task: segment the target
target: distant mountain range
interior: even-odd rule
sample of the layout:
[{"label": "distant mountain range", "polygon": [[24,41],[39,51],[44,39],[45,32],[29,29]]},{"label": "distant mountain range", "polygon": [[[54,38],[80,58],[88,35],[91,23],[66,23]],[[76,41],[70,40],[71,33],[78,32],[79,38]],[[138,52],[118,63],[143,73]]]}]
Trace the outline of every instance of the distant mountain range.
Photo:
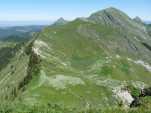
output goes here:
[{"label": "distant mountain range", "polygon": [[31,38],[33,32],[39,32],[46,26],[41,26],[43,25],[39,26],[38,25],[36,26],[23,26],[9,27],[0,27],[0,40],[3,41],[18,41],[29,40],[27,39]]},{"label": "distant mountain range", "polygon": [[35,25],[33,26],[38,25],[49,25],[53,23],[52,21],[0,21],[0,27],[7,27],[20,26],[28,26]]},{"label": "distant mountain range", "polygon": [[149,24],[151,24],[151,21],[144,21],[144,23]]}]

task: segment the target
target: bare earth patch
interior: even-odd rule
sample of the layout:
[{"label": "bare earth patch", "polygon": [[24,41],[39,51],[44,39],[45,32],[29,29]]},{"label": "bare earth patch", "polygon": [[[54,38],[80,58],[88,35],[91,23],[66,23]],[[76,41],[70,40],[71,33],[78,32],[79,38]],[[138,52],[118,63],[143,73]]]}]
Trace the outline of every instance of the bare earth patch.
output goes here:
[{"label": "bare earth patch", "polygon": [[44,71],[41,71],[40,81],[39,82],[39,86],[44,85],[42,84],[47,84],[52,87],[58,90],[60,89],[64,89],[68,87],[79,85],[84,85],[85,84],[83,80],[81,78],[77,77],[67,76],[63,75],[59,74],[61,75],[56,75],[49,77],[46,75]]}]

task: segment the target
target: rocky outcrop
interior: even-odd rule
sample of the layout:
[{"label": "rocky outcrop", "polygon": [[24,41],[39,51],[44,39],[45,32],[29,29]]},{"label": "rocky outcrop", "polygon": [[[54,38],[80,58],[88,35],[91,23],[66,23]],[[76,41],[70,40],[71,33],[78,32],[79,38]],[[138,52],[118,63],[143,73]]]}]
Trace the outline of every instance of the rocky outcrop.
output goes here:
[{"label": "rocky outcrop", "polygon": [[133,97],[134,99],[134,100],[130,105],[131,109],[133,107],[137,107],[141,105],[142,104],[141,99],[142,98],[146,96],[151,96],[151,87],[149,88],[145,88],[141,90],[140,89],[140,94],[137,98],[137,96]]},{"label": "rocky outcrop", "polygon": [[32,81],[33,76],[35,73],[38,74],[40,72],[39,67],[38,63],[39,64],[40,63],[40,59],[38,55],[35,53],[34,52],[33,50],[32,52],[33,42],[35,41],[31,42],[27,48],[26,52],[29,56],[30,54],[30,56],[27,72],[27,76],[21,81],[19,85],[19,89],[24,89],[26,85],[30,82],[31,79]]},{"label": "rocky outcrop", "polygon": [[151,51],[151,46],[148,44],[143,42],[142,44],[150,51]]},{"label": "rocky outcrop", "polygon": [[141,105],[140,98],[139,97],[135,97],[131,104],[130,103],[130,108],[137,107]]},{"label": "rocky outcrop", "polygon": [[151,86],[150,88],[146,88],[141,90],[141,92],[140,97],[151,96]]}]

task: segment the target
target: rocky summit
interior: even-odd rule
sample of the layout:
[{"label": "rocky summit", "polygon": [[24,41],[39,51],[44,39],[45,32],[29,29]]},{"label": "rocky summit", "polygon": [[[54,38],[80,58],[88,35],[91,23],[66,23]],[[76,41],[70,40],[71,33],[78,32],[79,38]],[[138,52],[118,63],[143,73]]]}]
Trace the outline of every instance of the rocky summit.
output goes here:
[{"label": "rocky summit", "polygon": [[[31,106],[40,106],[33,109],[38,109],[36,113],[41,110],[41,112],[46,113],[46,109],[53,113],[53,110],[64,113],[79,112],[87,112],[120,113],[131,111],[138,113],[143,113],[151,109],[150,87],[151,87],[151,38],[149,25],[145,25],[140,19],[133,19],[118,9],[111,7],[94,13],[87,18],[78,18],[72,21],[68,22],[61,18],[53,25],[45,27],[41,32],[34,33],[31,39],[18,45],[13,46],[13,55],[9,56],[7,64],[4,67],[0,68],[0,99],[1,103],[14,104],[11,106],[16,106],[16,112],[24,109],[26,111],[31,110]],[[4,56],[5,58],[5,54],[0,56],[0,63]],[[1,51],[4,47],[1,47]]]}]

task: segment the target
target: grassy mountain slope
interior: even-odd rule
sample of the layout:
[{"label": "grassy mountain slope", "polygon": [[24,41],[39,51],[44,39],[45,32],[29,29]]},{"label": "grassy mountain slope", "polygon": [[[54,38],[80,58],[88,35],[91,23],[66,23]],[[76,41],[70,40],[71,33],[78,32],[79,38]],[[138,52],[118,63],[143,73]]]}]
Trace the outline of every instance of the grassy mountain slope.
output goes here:
[{"label": "grassy mountain slope", "polygon": [[[106,106],[107,107],[117,105],[119,104],[114,96],[114,90],[118,87],[125,85],[132,85],[138,88],[146,86],[150,86],[150,82],[151,76],[150,69],[145,67],[143,64],[149,63],[148,65],[150,66],[150,56],[151,54],[149,49],[145,47],[142,43],[146,43],[150,42],[150,38],[144,30],[146,28],[142,25],[142,30],[139,25],[127,16],[125,14],[121,13],[115,9],[111,8],[97,13],[92,15],[99,20],[95,21],[91,17],[86,20],[76,19],[76,20],[65,25],[59,26],[51,26],[44,29],[34,43],[33,50],[40,56],[41,60],[39,70],[40,68],[40,73],[28,84],[27,89],[22,96],[24,102],[28,104],[41,103],[56,103],[64,106],[73,108],[86,109],[87,107],[98,108]],[[104,11],[108,12],[108,14],[114,18],[113,20],[104,14]],[[106,25],[104,25],[103,17],[105,21],[107,21]],[[122,25],[127,24],[126,27]],[[127,30],[125,33],[125,28]]]},{"label": "grassy mountain slope", "polygon": [[[132,91],[131,88],[139,90],[145,87],[151,86],[150,79],[151,81],[151,58],[150,60],[151,52],[151,39],[144,25],[141,25],[122,12],[114,8],[109,8],[93,14],[88,18],[84,19],[80,19],[80,18],[62,25],[52,26],[47,27],[40,32],[36,37],[34,41],[32,41],[28,49],[23,50],[23,55],[20,60],[16,60],[21,55],[17,55],[13,58],[11,63],[18,69],[12,74],[4,74],[5,72],[10,73],[9,65],[1,71],[2,80],[0,78],[1,88],[6,87],[11,84],[10,80],[18,80],[14,83],[16,88],[21,81],[25,81],[27,80],[22,78],[30,78],[20,86],[24,88],[16,99],[16,102],[22,103],[26,106],[39,105],[48,105],[51,109],[52,105],[59,106],[78,112],[92,109],[92,112],[97,112],[97,109],[104,109],[112,108],[119,112],[123,112],[122,108],[130,104],[129,102],[132,98],[131,95],[136,95],[137,91]],[[124,88],[128,88],[130,91],[124,90],[127,96],[122,98],[120,94]],[[25,55],[25,50],[28,50],[28,52]],[[6,76],[8,79],[4,80]],[[126,100],[123,98],[129,98]],[[149,110],[150,108],[145,109]]]}]

